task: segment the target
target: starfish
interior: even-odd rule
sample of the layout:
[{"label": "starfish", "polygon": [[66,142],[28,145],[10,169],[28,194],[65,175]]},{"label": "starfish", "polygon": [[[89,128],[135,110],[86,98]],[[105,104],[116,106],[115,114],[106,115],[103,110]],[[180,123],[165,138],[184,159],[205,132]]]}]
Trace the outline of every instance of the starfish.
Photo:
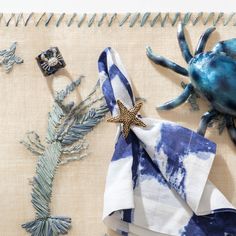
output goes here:
[{"label": "starfish", "polygon": [[146,127],[146,124],[141,121],[137,116],[137,114],[139,111],[142,105],[142,102],[135,104],[133,108],[129,109],[126,107],[124,105],[120,100],[117,100],[118,108],[119,106],[120,115],[115,117],[110,118],[107,120],[108,122],[121,123],[123,124],[123,134],[125,138],[127,138],[130,131],[132,125],[142,127]]},{"label": "starfish", "polygon": [[0,53],[0,65],[3,65],[6,72],[7,73],[9,73],[12,69],[14,64],[19,64],[23,63],[23,59],[15,55],[16,47],[16,42],[14,42],[9,49],[1,50]]}]

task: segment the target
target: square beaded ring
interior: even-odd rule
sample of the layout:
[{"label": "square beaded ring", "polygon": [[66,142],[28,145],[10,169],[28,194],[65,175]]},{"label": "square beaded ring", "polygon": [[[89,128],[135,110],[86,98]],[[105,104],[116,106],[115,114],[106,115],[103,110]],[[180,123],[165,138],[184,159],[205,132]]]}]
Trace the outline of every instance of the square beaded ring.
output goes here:
[{"label": "square beaded ring", "polygon": [[52,47],[47,50],[43,52],[36,57],[37,62],[44,76],[49,76],[55,73],[62,68],[63,68],[67,65],[66,64],[58,48],[59,47]]}]

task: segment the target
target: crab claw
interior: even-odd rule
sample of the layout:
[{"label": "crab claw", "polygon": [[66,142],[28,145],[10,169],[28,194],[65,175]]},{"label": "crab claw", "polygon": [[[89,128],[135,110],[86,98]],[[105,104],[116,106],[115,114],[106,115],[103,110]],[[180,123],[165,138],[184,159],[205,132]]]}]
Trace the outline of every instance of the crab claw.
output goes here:
[{"label": "crab claw", "polygon": [[40,55],[41,59],[42,60],[46,62],[48,62],[48,58],[46,58],[44,53],[43,53]]}]

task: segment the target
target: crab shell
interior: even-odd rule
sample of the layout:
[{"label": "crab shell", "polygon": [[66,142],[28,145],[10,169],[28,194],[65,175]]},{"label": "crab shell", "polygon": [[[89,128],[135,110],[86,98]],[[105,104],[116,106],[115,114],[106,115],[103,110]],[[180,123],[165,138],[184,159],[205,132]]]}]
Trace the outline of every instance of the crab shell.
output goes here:
[{"label": "crab shell", "polygon": [[48,60],[48,65],[51,67],[56,66],[59,62],[58,58],[57,57],[53,57]]},{"label": "crab shell", "polygon": [[236,61],[232,57],[228,56],[224,53],[220,53],[212,51],[211,52],[201,53],[192,58],[189,63],[188,69],[191,82],[195,89],[208,100],[213,108],[222,113],[230,115],[236,116]]}]

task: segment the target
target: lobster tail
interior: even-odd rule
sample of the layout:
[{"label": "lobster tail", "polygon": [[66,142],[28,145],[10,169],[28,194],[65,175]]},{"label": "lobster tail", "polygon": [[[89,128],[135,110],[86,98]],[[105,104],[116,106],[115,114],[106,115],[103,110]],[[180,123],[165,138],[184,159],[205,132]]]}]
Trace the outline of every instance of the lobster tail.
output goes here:
[{"label": "lobster tail", "polygon": [[31,233],[31,236],[57,236],[61,234],[64,235],[68,233],[68,231],[71,227],[71,218],[63,217],[49,217],[47,218],[40,218],[33,221],[31,221],[22,225],[23,228],[29,233]]}]

